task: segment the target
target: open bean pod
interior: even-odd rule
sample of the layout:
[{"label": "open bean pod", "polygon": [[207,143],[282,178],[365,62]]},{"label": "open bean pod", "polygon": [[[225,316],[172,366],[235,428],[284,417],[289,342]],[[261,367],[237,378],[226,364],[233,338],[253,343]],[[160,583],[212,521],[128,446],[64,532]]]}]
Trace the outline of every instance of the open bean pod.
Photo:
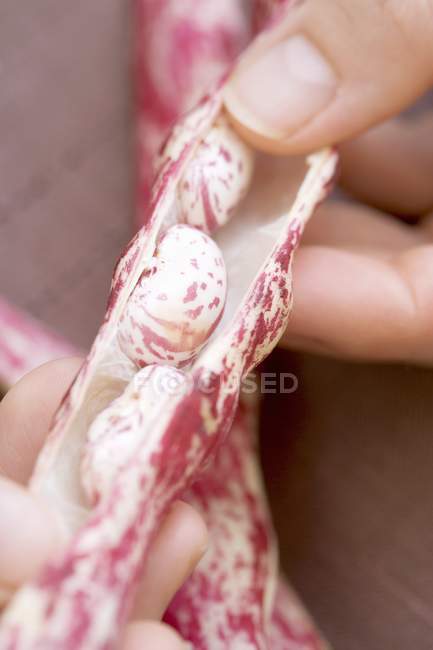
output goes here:
[{"label": "open bean pod", "polygon": [[[129,609],[140,570],[155,533],[173,500],[184,494],[227,437],[237,410],[242,379],[273,349],[285,327],[292,303],[291,263],[305,223],[326,194],[334,175],[337,157],[331,149],[311,156],[309,167],[297,193],[289,192],[289,177],[296,187],[304,171],[302,162],[296,161],[295,170],[284,161],[257,157],[253,179],[234,183],[235,198],[224,203],[228,208],[226,223],[215,235],[216,243],[200,231],[186,224],[180,195],[185,178],[224,118],[221,89],[216,89],[176,126],[166,146],[160,171],[152,192],[146,223],[127,248],[115,269],[106,316],[90,352],[60,408],[32,479],[31,489],[49,502],[62,519],[69,542],[61,554],[31,583],[18,590],[3,615],[0,631],[0,650],[106,650],[113,648]],[[197,648],[267,648],[274,605],[275,573],[265,552],[257,579],[262,583],[256,593],[254,631],[244,637],[243,645],[232,645],[232,629],[223,630],[220,636],[202,638]],[[237,625],[242,626],[242,615],[233,611],[223,625],[239,616]],[[245,145],[239,159],[250,158]],[[240,165],[237,172],[241,174],[248,167]],[[210,178],[208,188],[217,187]]]}]

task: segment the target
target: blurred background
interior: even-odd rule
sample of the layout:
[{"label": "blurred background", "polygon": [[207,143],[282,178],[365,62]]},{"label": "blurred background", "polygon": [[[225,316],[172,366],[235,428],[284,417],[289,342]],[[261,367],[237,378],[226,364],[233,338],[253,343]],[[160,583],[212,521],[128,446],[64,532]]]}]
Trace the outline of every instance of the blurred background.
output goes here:
[{"label": "blurred background", "polygon": [[105,309],[108,288],[114,262],[132,233],[132,142],[130,112],[129,49],[127,2],[80,0],[71,4],[63,0],[0,0],[0,261],[1,293],[18,305],[28,310],[81,347],[90,345]]},{"label": "blurred background", "polygon": [[[433,532],[432,527],[433,467],[433,375],[432,370],[397,366],[351,364],[277,351],[267,362],[266,371],[296,373],[300,386],[295,394],[266,396],[262,416],[262,448],[265,472],[281,543],[282,562],[288,575],[336,650],[431,650],[433,635]],[[133,231],[134,159],[130,69],[130,18],[127,4],[112,0],[36,0],[0,0],[0,292],[84,349],[91,343],[103,313],[113,264]]]}]

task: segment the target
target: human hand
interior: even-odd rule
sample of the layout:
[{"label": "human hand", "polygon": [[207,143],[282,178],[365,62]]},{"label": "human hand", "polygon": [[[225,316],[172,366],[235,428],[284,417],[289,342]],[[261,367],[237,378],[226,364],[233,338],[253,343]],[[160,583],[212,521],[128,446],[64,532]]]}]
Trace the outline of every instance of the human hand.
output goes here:
[{"label": "human hand", "polygon": [[[81,364],[80,359],[64,359],[44,365],[29,374],[7,393],[0,406],[0,599],[5,602],[16,587],[36,574],[43,564],[59,550],[63,543],[63,535],[55,514],[24,487],[29,478],[38,452],[42,445],[57,406]],[[189,575],[203,554],[206,544],[206,528],[200,516],[187,503],[177,502],[167,516],[155,539],[143,573],[130,622],[125,630],[121,645],[122,650],[139,650],[144,647],[153,647],[163,650],[180,650],[185,647],[177,633],[159,621],[172,597]]]},{"label": "human hand", "polygon": [[[433,222],[429,213],[433,205],[433,185],[431,181],[433,121],[429,118],[394,119],[358,136],[406,107],[416,100],[433,82],[433,3],[423,0],[403,3],[398,0],[306,0],[296,2],[284,21],[268,31],[246,52],[233,74],[226,90],[226,106],[238,130],[257,148],[275,153],[303,154],[326,145],[345,142],[341,147],[341,184],[363,204],[345,201],[329,201],[320,209],[307,229],[294,268],[295,302],[292,318],[282,342],[291,347],[358,359],[404,360],[424,363],[433,361]],[[387,214],[424,217],[415,228]]]}]

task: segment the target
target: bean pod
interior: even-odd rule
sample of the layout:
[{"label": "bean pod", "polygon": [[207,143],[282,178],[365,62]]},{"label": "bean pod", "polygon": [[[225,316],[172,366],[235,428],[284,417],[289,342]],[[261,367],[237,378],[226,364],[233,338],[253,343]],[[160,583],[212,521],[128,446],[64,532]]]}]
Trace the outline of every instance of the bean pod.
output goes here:
[{"label": "bean pod", "polygon": [[[188,492],[227,440],[237,409],[242,379],[271,351],[286,326],[292,303],[291,265],[304,225],[318,204],[324,199],[336,168],[336,153],[327,149],[311,157],[310,168],[296,196],[277,212],[266,213],[266,190],[256,203],[268,222],[272,219],[276,239],[248,269],[253,271],[238,285],[232,268],[244,265],[244,256],[232,260],[249,235],[248,214],[237,190],[235,202],[227,201],[223,213],[229,216],[232,204],[240,211],[233,232],[229,225],[219,243],[229,266],[230,290],[224,328],[215,331],[225,301],[226,285],[221,253],[208,236],[186,224],[172,225],[180,217],[181,187],[193,167],[223,113],[221,90],[216,90],[176,126],[149,203],[144,227],[125,250],[115,270],[106,316],[90,352],[60,407],[31,479],[31,490],[55,509],[65,525],[67,537],[64,549],[35,579],[18,590],[3,615],[0,637],[0,650],[112,650],[116,645],[152,542],[173,501]],[[219,468],[225,484],[206,484],[207,502],[218,548],[222,542],[227,553],[223,563],[210,564],[200,580],[203,587],[185,600],[177,619],[196,621],[206,607],[206,618],[200,628],[199,650],[256,650],[273,647],[268,633],[278,612],[280,650],[292,647],[286,631],[290,617],[281,615],[281,604],[290,598],[275,600],[276,574],[272,560],[271,530],[260,508],[262,501],[250,460],[234,438]],[[185,389],[175,394],[165,390],[156,398],[148,383],[152,376],[168,378],[180,372],[166,364],[185,367],[181,374],[189,377]],[[222,580],[214,581],[213,567],[243,577],[242,585],[230,581],[229,601],[218,591]],[[238,508],[243,524],[239,530],[235,525],[236,517],[221,517],[220,507]],[[223,613],[223,624],[216,629],[211,617]],[[225,489],[230,498],[222,504],[217,498]],[[202,260],[199,270],[192,261],[200,251]],[[81,516],[68,520],[67,513],[75,509]],[[248,557],[242,555],[243,541],[248,540]],[[246,604],[245,593],[258,597]],[[263,190],[258,179],[251,190]],[[251,225],[260,232],[260,219]],[[253,612],[243,615],[250,602]],[[161,366],[145,367],[156,360]],[[211,187],[213,174],[206,176]]]}]

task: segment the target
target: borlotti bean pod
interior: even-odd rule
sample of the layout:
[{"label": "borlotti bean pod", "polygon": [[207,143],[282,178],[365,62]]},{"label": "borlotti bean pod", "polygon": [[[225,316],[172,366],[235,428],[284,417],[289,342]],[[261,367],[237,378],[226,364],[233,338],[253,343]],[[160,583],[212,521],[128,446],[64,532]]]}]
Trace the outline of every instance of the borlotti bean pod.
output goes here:
[{"label": "borlotti bean pod", "polygon": [[[316,153],[307,160],[275,158],[252,152],[231,130],[224,114],[221,83],[175,126],[161,156],[144,225],[121,256],[114,273],[106,315],[89,354],[62,403],[31,480],[31,489],[55,509],[63,522],[68,540],[65,547],[32,582],[17,590],[1,618],[0,650],[108,650],[114,647],[127,616],[143,563],[155,533],[174,499],[187,496],[203,510],[212,536],[209,553],[170,606],[167,617],[196,648],[206,650],[235,649],[316,650],[324,645],[292,593],[278,580],[277,549],[246,421],[251,417],[248,406],[238,406],[244,378],[273,350],[285,328],[292,304],[292,261],[306,222],[330,189],[338,158],[332,148]],[[215,165],[209,167],[208,151],[215,152]]]}]

